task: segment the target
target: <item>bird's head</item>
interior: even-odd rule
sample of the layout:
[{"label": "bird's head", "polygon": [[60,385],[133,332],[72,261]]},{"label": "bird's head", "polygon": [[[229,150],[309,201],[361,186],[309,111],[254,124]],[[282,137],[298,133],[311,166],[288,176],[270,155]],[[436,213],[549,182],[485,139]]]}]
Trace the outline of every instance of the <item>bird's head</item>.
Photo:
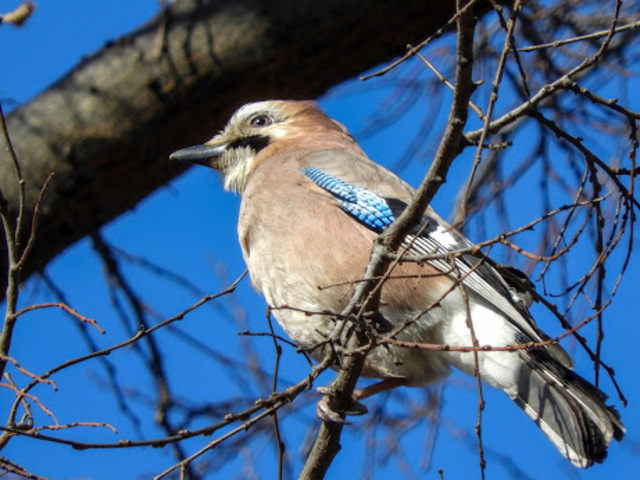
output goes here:
[{"label": "bird's head", "polygon": [[313,101],[287,101],[274,100],[246,104],[235,112],[223,130],[205,143],[181,149],[169,156],[173,160],[194,163],[214,168],[222,174],[225,189],[237,192],[243,190],[249,176],[263,158],[267,158],[283,148],[300,148],[320,131],[336,131],[343,135],[349,135],[342,125],[325,115]]}]

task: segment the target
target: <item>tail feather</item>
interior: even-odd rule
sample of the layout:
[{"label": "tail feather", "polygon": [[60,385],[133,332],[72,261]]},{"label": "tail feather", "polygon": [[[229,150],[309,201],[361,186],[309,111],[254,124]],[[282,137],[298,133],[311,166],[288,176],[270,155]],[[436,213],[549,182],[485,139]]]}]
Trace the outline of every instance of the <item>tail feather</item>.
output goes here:
[{"label": "tail feather", "polygon": [[532,350],[521,353],[524,361],[515,392],[509,392],[513,399],[536,423],[563,455],[575,465],[582,468],[586,468],[593,464],[602,462],[607,457],[607,449],[612,439],[621,440],[625,431],[617,412],[612,408],[605,405],[606,395],[593,385],[552,358],[543,350]]}]

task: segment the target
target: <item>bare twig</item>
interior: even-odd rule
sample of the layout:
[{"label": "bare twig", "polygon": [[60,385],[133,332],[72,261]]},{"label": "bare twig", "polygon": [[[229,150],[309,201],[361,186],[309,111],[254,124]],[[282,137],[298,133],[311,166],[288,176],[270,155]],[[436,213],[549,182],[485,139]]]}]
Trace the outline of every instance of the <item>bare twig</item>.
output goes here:
[{"label": "bare twig", "polygon": [[79,313],[74,309],[67,305],[61,302],[50,302],[46,303],[36,304],[23,308],[14,314],[16,318],[33,311],[42,309],[53,308],[58,308],[63,310],[73,317],[84,323],[88,324],[95,328],[99,333],[104,334],[105,332],[98,324],[95,319],[89,318]]},{"label": "bare twig", "polygon": [[521,1],[516,0],[513,7],[513,15],[507,26],[506,36],[502,52],[497,66],[489,103],[484,121],[484,124],[478,142],[478,146],[471,171],[468,179],[467,184],[460,209],[460,215],[463,222],[466,216],[466,207],[476,171],[482,159],[482,148],[489,132],[489,127],[497,99],[508,54],[513,45],[513,35],[516,23],[517,16],[522,7]]},{"label": "bare twig", "polygon": [[[458,52],[456,74],[456,87],[445,133],[435,158],[426,176],[417,191],[414,199],[396,220],[374,243],[371,259],[363,278],[368,279],[380,275],[390,260],[384,260],[385,252],[395,252],[412,226],[416,224],[438,189],[444,182],[448,171],[453,161],[462,148],[462,133],[467,120],[469,100],[475,87],[472,80],[473,52],[474,16],[469,12],[474,1],[459,5],[456,19],[458,30]],[[302,480],[323,478],[338,450],[343,424],[324,421],[300,476]],[[358,354],[348,356],[344,361],[343,367],[332,385],[332,395],[334,400],[345,402],[351,396],[364,362],[367,351]],[[369,282],[365,282],[358,285],[350,303],[344,313],[351,313],[356,305],[362,301],[361,313],[370,308],[377,309],[377,297],[372,295],[377,290],[379,296],[379,287]],[[352,349],[363,341],[353,334],[347,344],[347,349]]]},{"label": "bare twig", "polygon": [[[415,54],[425,65],[438,79],[442,83],[448,88],[452,91],[456,90],[452,83],[436,69],[431,62],[429,62],[418,50]],[[474,103],[471,100],[469,103],[470,108],[476,113],[479,119],[484,121],[485,116],[480,108]],[[408,45],[409,51],[415,47]]]},{"label": "bare twig", "polygon": [[[526,47],[518,48],[518,52],[530,52],[542,49],[551,48],[556,48],[565,45],[590,40],[594,40],[609,36],[611,33],[611,29],[607,29],[588,34],[543,44]],[[635,22],[630,24],[614,28],[614,33],[621,33],[627,31],[640,29],[640,22]]]}]

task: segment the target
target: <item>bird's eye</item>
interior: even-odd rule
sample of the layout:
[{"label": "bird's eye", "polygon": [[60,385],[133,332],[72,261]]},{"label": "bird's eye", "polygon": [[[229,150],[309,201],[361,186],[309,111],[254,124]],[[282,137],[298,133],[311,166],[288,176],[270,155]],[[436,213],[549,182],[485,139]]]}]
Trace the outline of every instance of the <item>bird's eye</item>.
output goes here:
[{"label": "bird's eye", "polygon": [[263,115],[258,115],[251,119],[250,124],[253,127],[264,127],[268,126],[272,124],[272,118],[267,115],[261,114]]}]

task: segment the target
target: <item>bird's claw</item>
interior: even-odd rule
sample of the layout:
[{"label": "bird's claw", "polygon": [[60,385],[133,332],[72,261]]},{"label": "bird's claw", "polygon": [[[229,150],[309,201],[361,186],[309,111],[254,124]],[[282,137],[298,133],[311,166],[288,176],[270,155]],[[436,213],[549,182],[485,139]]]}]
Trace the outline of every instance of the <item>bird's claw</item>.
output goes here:
[{"label": "bird's claw", "polygon": [[368,408],[363,404],[352,398],[350,399],[349,404],[338,409],[334,404],[334,394],[331,388],[327,387],[320,387],[316,390],[323,395],[316,408],[316,414],[321,420],[334,423],[347,424],[353,423],[345,419],[346,416],[354,415],[364,415],[368,412]]}]

